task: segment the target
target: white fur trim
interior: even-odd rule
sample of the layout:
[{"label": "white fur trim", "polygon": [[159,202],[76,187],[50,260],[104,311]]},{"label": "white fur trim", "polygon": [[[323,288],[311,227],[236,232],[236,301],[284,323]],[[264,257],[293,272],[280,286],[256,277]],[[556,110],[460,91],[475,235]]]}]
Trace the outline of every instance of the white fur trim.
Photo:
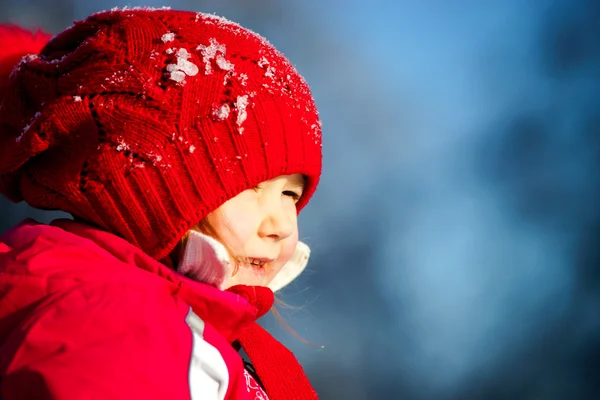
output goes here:
[{"label": "white fur trim", "polygon": [[219,242],[210,236],[191,230],[189,232],[187,244],[182,259],[176,271],[197,281],[206,283],[216,287],[221,288],[225,281],[232,274],[232,267],[229,255],[225,247]]},{"label": "white fur trim", "polygon": [[[210,236],[191,230],[188,237],[188,241],[181,261],[177,269],[179,273],[197,281],[206,283],[221,289],[227,278],[231,275],[233,270],[229,255],[225,247],[219,242]],[[310,249],[304,242],[298,242],[295,250],[292,256],[268,285],[271,290],[277,291],[288,285],[302,273],[306,267],[310,256]]]},{"label": "white fur trim", "polygon": [[295,252],[290,259],[268,285],[269,288],[275,292],[286,286],[298,277],[303,272],[307,265],[310,255],[310,248],[304,242],[298,242]]}]

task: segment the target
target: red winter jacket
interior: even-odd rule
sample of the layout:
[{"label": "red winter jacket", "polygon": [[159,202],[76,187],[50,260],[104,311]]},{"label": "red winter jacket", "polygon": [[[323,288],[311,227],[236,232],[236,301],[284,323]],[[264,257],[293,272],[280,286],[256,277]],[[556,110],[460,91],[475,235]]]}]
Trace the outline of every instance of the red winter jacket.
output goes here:
[{"label": "red winter jacket", "polygon": [[[267,399],[266,394],[244,367],[243,361],[231,344],[244,330],[256,325],[255,320],[264,312],[240,295],[190,280],[161,264],[127,242],[113,235],[73,221],[60,220],[49,226],[27,220],[0,237],[0,396],[3,400],[24,399],[173,399],[209,400],[216,399]],[[265,383],[271,397],[316,398],[313,389],[292,391],[293,395],[274,395]],[[263,331],[251,341],[273,339]]]}]

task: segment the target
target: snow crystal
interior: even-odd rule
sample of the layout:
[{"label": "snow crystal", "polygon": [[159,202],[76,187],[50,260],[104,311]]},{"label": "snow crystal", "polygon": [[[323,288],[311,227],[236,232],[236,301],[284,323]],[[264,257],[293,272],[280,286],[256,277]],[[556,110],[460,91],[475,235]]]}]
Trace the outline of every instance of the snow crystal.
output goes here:
[{"label": "snow crystal", "polygon": [[257,63],[259,67],[264,69],[266,68],[265,76],[269,77],[273,77],[274,76],[275,68],[274,68],[270,66],[270,62],[265,58],[267,57],[262,56]]},{"label": "snow crystal", "polygon": [[79,96],[73,96],[74,101],[77,102],[81,102],[82,100],[83,99]]},{"label": "snow crystal", "polygon": [[[251,36],[258,40],[262,43],[264,47],[273,49],[273,47],[266,38],[247,28],[243,27],[238,24],[223,17],[218,16],[213,14],[196,13],[196,23],[203,17],[203,23],[207,25],[215,25],[238,36]],[[259,52],[265,52],[262,48]]]},{"label": "snow crystal", "polygon": [[215,58],[218,52],[222,53],[223,55],[226,53],[226,49],[225,45],[219,44],[215,38],[209,38],[209,46],[200,45],[195,49],[200,51],[203,57],[203,61],[205,64],[205,74],[209,76],[212,72],[211,60]]},{"label": "snow crystal", "polygon": [[174,41],[175,37],[175,34],[171,32],[169,32],[162,35],[161,40],[165,43],[169,42]]},{"label": "snow crystal", "polygon": [[219,16],[214,14],[209,14],[197,13],[201,16],[203,16],[207,19],[206,23],[219,23],[227,25],[232,25],[238,27],[242,28],[241,27],[240,25],[224,17]]},{"label": "snow crystal", "polygon": [[19,142],[20,142],[24,134],[30,127],[30,125],[26,125],[21,133],[16,139],[17,144]]},{"label": "snow crystal", "polygon": [[264,56],[260,58],[258,62],[258,66],[261,68],[264,68],[270,64],[268,60],[264,57]]},{"label": "snow crystal", "polygon": [[196,147],[193,145],[192,144],[189,148],[189,152],[192,153],[195,151]]},{"label": "snow crystal", "polygon": [[163,159],[161,155],[154,154],[152,153],[148,153],[147,155],[154,164],[155,162],[155,164],[159,162]]},{"label": "snow crystal", "polygon": [[41,117],[41,112],[36,112],[36,113],[32,119],[31,119],[30,123],[25,126],[22,131],[20,135],[16,138],[16,142],[20,142],[25,132],[29,130],[32,123],[37,119]]},{"label": "snow crystal", "polygon": [[212,14],[206,14],[198,13],[196,22],[200,17],[204,17],[204,24],[212,24],[220,26],[220,27],[228,30],[233,33],[237,35],[247,34],[253,34],[260,39],[264,39],[248,29],[244,28],[240,25],[234,22],[223,17]]},{"label": "snow crystal", "polygon": [[265,76],[273,78],[274,76],[275,69],[273,67],[269,66],[268,65],[267,70],[265,73]]},{"label": "snow crystal", "polygon": [[219,120],[223,120],[228,118],[230,113],[230,107],[228,104],[224,104],[220,107],[216,107],[213,111],[213,114],[215,118]]},{"label": "snow crystal", "polygon": [[[171,79],[179,83],[185,81],[186,74],[184,72],[177,70],[172,70],[174,71],[169,71],[171,72],[170,79]],[[173,65],[169,65],[169,67],[171,66]]]},{"label": "snow crystal", "polygon": [[240,134],[243,133],[243,129],[241,126],[247,117],[247,111],[246,109],[248,105],[248,94],[243,96],[238,96],[236,102],[237,117],[236,122],[238,126],[238,130]]},{"label": "snow crystal", "polygon": [[[64,61],[65,59],[70,53],[66,53],[68,54],[65,54],[59,58],[50,60],[49,63],[52,64],[58,64]],[[58,65],[55,66],[58,67]]]},{"label": "snow crystal", "polygon": [[124,77],[122,74],[126,72],[120,71],[116,71],[109,77],[105,78],[105,81],[107,81],[111,84],[123,83],[124,79]]},{"label": "snow crystal", "polygon": [[234,66],[232,63],[227,60],[221,55],[217,55],[216,58],[216,62],[217,64],[222,70],[229,71],[233,70]]},{"label": "snow crystal", "polygon": [[223,81],[223,85],[227,85],[231,77],[236,75],[235,72],[231,71],[228,71],[224,76]]},{"label": "snow crystal", "polygon": [[171,64],[167,65],[167,71],[171,73],[170,79],[171,79],[177,82],[184,82],[186,75],[191,76],[195,76],[199,71],[198,67],[193,63],[188,60],[191,56],[186,49],[182,48],[177,51],[177,64]]},{"label": "snow crystal", "polygon": [[[129,6],[125,6],[121,8],[117,7],[113,7],[110,11],[134,11],[138,10],[143,11],[154,11],[167,10],[171,10],[171,7],[167,6],[158,7],[142,6],[135,6],[133,7]],[[103,11],[99,12],[93,15],[102,13]]]},{"label": "snow crystal", "polygon": [[122,152],[120,151],[125,151],[130,150],[129,144],[128,146],[122,139],[120,139],[116,148],[117,151]]},{"label": "snow crystal", "polygon": [[247,85],[248,75],[244,73],[240,73],[242,74],[239,74],[239,79],[242,86],[246,86]]},{"label": "snow crystal", "polygon": [[166,53],[170,55],[174,53],[175,49],[174,51],[174,48],[168,48],[166,51]]}]

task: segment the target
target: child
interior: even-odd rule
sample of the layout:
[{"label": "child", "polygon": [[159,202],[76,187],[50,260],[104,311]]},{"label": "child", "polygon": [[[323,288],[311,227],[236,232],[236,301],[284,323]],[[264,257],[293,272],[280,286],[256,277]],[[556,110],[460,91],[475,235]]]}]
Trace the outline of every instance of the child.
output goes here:
[{"label": "child", "polygon": [[[321,170],[321,127],[309,88],[291,64],[264,39],[232,22],[209,15],[163,9],[117,9],[96,14],[51,38],[42,33],[33,34],[11,25],[0,29],[0,192],[13,201],[24,201],[36,208],[63,210],[75,218],[44,225],[28,219],[0,237],[0,397],[4,399],[313,399],[318,398],[292,354],[254,322],[272,307],[274,291],[292,281],[305,267],[309,249],[298,241],[297,213],[307,204],[317,185]],[[252,364],[246,363],[238,353],[242,347]]]}]

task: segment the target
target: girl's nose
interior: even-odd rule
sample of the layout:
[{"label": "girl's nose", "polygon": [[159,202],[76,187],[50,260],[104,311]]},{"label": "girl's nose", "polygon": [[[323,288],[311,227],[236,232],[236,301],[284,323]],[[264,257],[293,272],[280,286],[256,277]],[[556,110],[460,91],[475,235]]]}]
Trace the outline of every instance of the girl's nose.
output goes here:
[{"label": "girl's nose", "polygon": [[295,209],[293,215],[287,215],[291,213],[286,211],[282,204],[276,205],[274,204],[269,206],[261,223],[259,230],[259,236],[264,237],[268,237],[277,240],[282,240],[290,236],[294,231],[296,222],[295,217]]}]

